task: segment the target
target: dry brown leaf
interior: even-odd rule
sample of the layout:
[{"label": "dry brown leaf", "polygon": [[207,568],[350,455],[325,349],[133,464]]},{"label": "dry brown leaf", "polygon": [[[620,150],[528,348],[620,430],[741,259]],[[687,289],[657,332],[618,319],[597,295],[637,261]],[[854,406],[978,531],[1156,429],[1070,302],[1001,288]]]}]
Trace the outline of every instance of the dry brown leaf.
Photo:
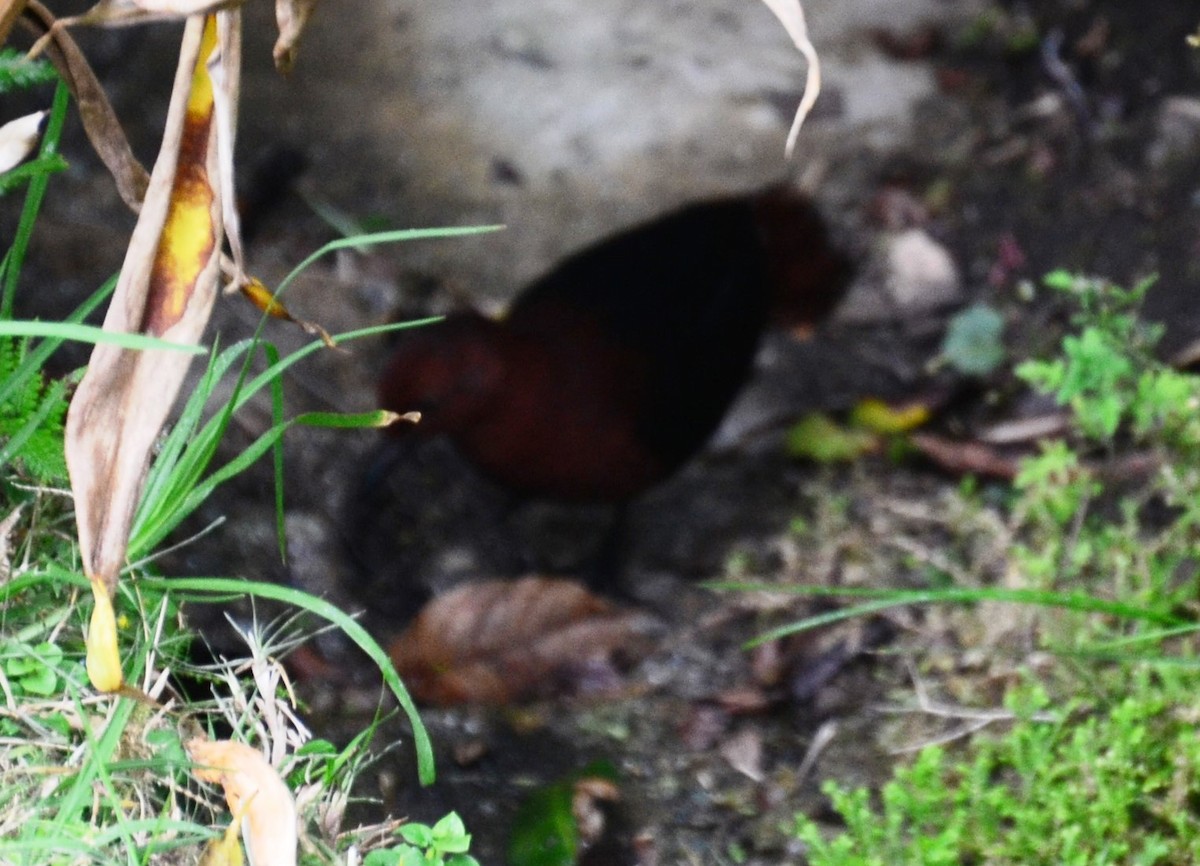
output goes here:
[{"label": "dry brown leaf", "polygon": [[219,185],[221,194],[223,229],[233,257],[235,283],[241,283],[247,280],[234,181],[234,146],[236,131],[237,111],[240,99],[240,82],[242,25],[240,9],[231,9],[217,14],[217,49],[209,57],[207,71],[212,83],[214,121],[216,128],[216,141]]},{"label": "dry brown leaf", "polygon": [[113,176],[123,201],[135,212],[139,210],[150,180],[146,170],[133,154],[123,129],[100,84],[83,54],[67,31],[56,23],[54,15],[37,0],[29,0],[22,20],[34,34],[50,38],[46,51],[75,99],[85,131],[93,147]]},{"label": "dry brown leaf", "polygon": [[763,747],[761,735],[757,730],[746,728],[723,742],[719,749],[720,754],[733,769],[755,782],[761,782],[765,777],[763,769]]},{"label": "dry brown leaf", "polygon": [[923,455],[942,469],[955,474],[970,474],[1012,481],[1018,472],[1021,455],[1005,451],[1002,447],[976,440],[958,440],[931,433],[920,433],[911,437],[910,442]]},{"label": "dry brown leaf", "polygon": [[263,312],[272,317],[290,322],[298,326],[307,333],[319,337],[328,348],[337,348],[336,343],[326,329],[315,323],[294,317],[279,299],[257,278],[248,277],[237,286],[242,294]]},{"label": "dry brown leaf", "polygon": [[284,74],[289,73],[295,61],[296,47],[303,30],[316,5],[317,0],[276,0],[276,16],[279,34],[273,50],[273,56],[277,70]]},{"label": "dry brown leaf", "polygon": [[196,765],[192,771],[198,780],[222,785],[235,825],[240,817],[242,838],[252,866],[294,866],[297,859],[297,816],[294,798],[279,774],[259,751],[243,743],[194,739],[185,744],[188,754]]},{"label": "dry brown leaf", "polygon": [[507,703],[570,690],[581,677],[597,666],[611,666],[614,657],[622,651],[637,655],[645,650],[657,627],[653,619],[644,614],[625,610],[587,591],[575,581],[529,577],[514,581],[493,581],[467,585],[434,599],[390,646],[388,652],[412,693],[423,702],[442,705],[461,703]]}]

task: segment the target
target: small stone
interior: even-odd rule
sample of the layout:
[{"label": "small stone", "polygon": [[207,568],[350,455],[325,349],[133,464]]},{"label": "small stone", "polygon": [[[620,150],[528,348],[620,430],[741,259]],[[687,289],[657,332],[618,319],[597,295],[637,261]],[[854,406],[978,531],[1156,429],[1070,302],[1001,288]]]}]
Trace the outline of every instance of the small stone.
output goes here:
[{"label": "small stone", "polygon": [[1163,99],[1159,108],[1156,126],[1157,133],[1150,145],[1148,155],[1152,164],[1160,164],[1168,160],[1194,152],[1200,147],[1200,98],[1185,96],[1171,96]]},{"label": "small stone", "polygon": [[961,299],[961,282],[958,269],[947,249],[934,240],[923,230],[914,228],[896,233],[888,240],[886,285],[894,303],[904,312],[923,312],[958,303]]}]

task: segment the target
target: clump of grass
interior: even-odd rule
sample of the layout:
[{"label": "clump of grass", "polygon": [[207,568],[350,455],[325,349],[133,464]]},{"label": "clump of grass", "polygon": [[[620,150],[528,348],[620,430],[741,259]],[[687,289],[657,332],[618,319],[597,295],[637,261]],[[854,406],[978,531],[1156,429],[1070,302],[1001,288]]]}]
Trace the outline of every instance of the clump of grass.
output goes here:
[{"label": "clump of grass", "polygon": [[1129,695],[1108,708],[1088,712],[1079,703],[1058,704],[1037,686],[1012,691],[1007,702],[1019,719],[1003,736],[978,736],[965,755],[957,757],[941,745],[926,747],[910,765],[899,768],[875,798],[866,788],[851,790],[830,781],[822,788],[845,823],[844,831],[829,838],[806,816],[798,816],[795,834],[809,846],[809,863],[825,866],[959,866],[964,863],[987,864],[1192,864],[1200,862],[1200,818],[1190,804],[1200,780],[1200,743],[1195,736],[1195,708],[1186,696],[1150,682],[1136,682]]},{"label": "clump of grass", "polygon": [[[280,600],[339,626],[380,665],[385,680],[410,719],[421,780],[432,779],[431,748],[418,716],[385,653],[353,619],[325,601],[290,588],[229,578],[163,579],[147,564],[171,531],[221,484],[273,450],[281,473],[280,440],[295,425],[363,427],[379,422],[377,414],[316,413],[284,419],[281,374],[323,345],[319,340],[285,358],[260,336],[212,353],[204,375],[157,454],[142,499],[116,605],[125,678],[144,694],[138,698],[94,694],[84,668],[87,582],[79,571],[74,526],[62,457],[62,419],[73,377],[53,381],[42,372],[47,360],[65,339],[127,339],[80,324],[112,293],[112,279],[63,322],[15,322],[12,313],[22,266],[50,175],[65,164],[56,152],[69,98],[59,83],[39,155],[0,179],[0,191],[27,190],[16,234],[0,265],[0,582],[0,739],[0,862],[15,864],[194,863],[199,851],[229,820],[222,796],[196,783],[182,744],[191,737],[220,730],[271,754],[296,796],[302,826],[303,864],[345,863],[350,849],[419,852],[426,862],[470,863],[462,822],[436,825],[420,846],[398,834],[400,821],[344,833],[341,823],[354,781],[370,760],[371,725],[344,748],[310,737],[277,660],[298,638],[246,631],[246,656],[200,671],[187,660],[194,637],[182,615],[181,605],[247,595]],[[234,412],[263,392],[269,394],[276,424],[224,467],[210,468]],[[41,85],[54,77],[47,70],[0,51],[0,89]],[[470,232],[470,230],[392,232],[330,243],[304,263],[341,246]],[[207,695],[180,692],[174,687],[179,675],[206,685]],[[212,399],[231,378],[235,386],[224,404]],[[365,329],[340,339],[368,336],[381,329]]]},{"label": "clump of grass", "polygon": [[832,836],[802,815],[795,829],[815,866],[862,864],[951,864],[1200,863],[1200,825],[1192,803],[1200,782],[1200,749],[1194,734],[1200,667],[1196,652],[1195,601],[1200,575],[1200,381],[1157,361],[1154,350],[1162,330],[1137,315],[1148,282],[1127,290],[1099,281],[1055,272],[1046,282],[1072,300],[1078,311],[1056,357],[1022,364],[1017,374],[1071,411],[1071,432],[1026,461],[1014,485],[1008,528],[1010,577],[1019,576],[1025,586],[954,588],[897,594],[880,591],[854,611],[902,602],[984,600],[1036,604],[1037,615],[1026,622],[1026,646],[1051,652],[1015,678],[1005,700],[1017,719],[1003,731],[994,726],[956,751],[929,745],[877,793],[827,784],[825,790],[845,826]]}]

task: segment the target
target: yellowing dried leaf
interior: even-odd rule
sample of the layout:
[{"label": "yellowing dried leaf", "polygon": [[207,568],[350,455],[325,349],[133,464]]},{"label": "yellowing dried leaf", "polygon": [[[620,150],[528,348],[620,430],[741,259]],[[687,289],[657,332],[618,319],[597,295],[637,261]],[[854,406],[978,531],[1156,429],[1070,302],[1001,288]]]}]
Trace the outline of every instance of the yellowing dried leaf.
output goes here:
[{"label": "yellowing dried leaf", "polygon": [[908,432],[927,423],[932,415],[931,406],[918,400],[902,404],[890,404],[877,398],[864,398],[854,408],[850,416],[853,424],[876,433],[895,435]]},{"label": "yellowing dried leaf", "polygon": [[320,338],[324,344],[330,348],[336,348],[336,343],[326,329],[317,324],[294,317],[283,304],[260,280],[250,277],[241,283],[239,289],[258,309],[270,316],[296,324],[304,331]]},{"label": "yellowing dried leaf", "polygon": [[[148,334],[186,345],[197,343],[207,322],[216,293],[222,232],[220,184],[214,182],[218,169],[213,93],[207,62],[217,45],[217,26],[213,16],[188,20],[161,150],[104,323],[105,330]],[[87,577],[104,582],[111,597],[124,562],[129,533],[153,445],[177,393],[191,358],[187,353],[162,349],[136,351],[98,343],[69,409],[66,426],[66,455],[75,501],[82,560]]]},{"label": "yellowing dried leaf", "polygon": [[57,23],[53,14],[37,0],[29,0],[22,21],[30,31],[48,41],[46,53],[63,78],[76,102],[85,131],[93,147],[113,176],[122,199],[134,212],[139,209],[149,184],[149,176],[139,160],[134,156],[121,126],[100,84],[83,54],[67,31]]},{"label": "yellowing dried leaf", "polygon": [[13,120],[0,127],[0,173],[7,171],[17,165],[28,156],[37,145],[47,113],[46,111],[39,111]]},{"label": "yellowing dried leaf", "polygon": [[432,600],[410,626],[390,645],[388,654],[416,699],[438,705],[462,703],[505,703],[566,691],[586,689],[583,679],[591,675],[610,673],[615,656],[623,651],[632,658],[644,651],[657,626],[647,615],[621,609],[569,580],[529,577],[514,581],[493,581],[467,585]]},{"label": "yellowing dried leaf", "polygon": [[236,819],[240,817],[243,843],[252,866],[295,866],[297,855],[297,817],[295,803],[290,790],[276,771],[259,751],[245,744],[232,741],[211,741],[195,739],[185,744],[188,754],[196,765],[192,771],[198,780],[222,785],[229,809]]}]

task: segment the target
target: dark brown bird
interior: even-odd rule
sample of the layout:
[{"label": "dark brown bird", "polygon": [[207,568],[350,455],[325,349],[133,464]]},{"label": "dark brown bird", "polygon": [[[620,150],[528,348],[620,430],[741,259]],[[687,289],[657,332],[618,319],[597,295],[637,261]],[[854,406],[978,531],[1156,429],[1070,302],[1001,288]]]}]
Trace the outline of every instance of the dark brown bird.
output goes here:
[{"label": "dark brown bird", "polygon": [[522,292],[502,321],[462,312],[404,338],[380,378],[379,397],[384,408],[423,413],[419,426],[398,430],[399,435],[448,436],[467,459],[494,480],[520,494],[572,501],[623,501],[670,476],[708,441],[750,373],[760,339],[770,320],[794,326],[812,325],[830,311],[842,295],[851,271],[847,257],[833,247],[818,213],[807,199],[777,189],[761,194],[693,204],[609,238],[571,256]]},{"label": "dark brown bird", "polygon": [[[468,462],[515,497],[623,505],[674,473],[706,444],[751,373],[758,344],[768,325],[810,328],[836,305],[851,278],[850,259],[830,242],[826,226],[809,200],[783,189],[692,204],[601,241],[572,255],[520,293],[503,320],[459,312],[439,323],[405,333],[379,380],[379,400],[385,408],[422,413],[419,425],[399,425],[374,458],[346,511],[348,550],[367,586],[386,589],[373,597],[396,613],[411,612],[424,596],[421,586],[439,571],[426,572],[419,552],[427,531],[412,537],[415,525],[379,525],[391,508],[382,497],[383,484],[398,461],[414,455],[409,446],[436,438],[448,439]],[[620,507],[595,553],[584,555],[582,570],[597,589],[618,590],[626,530],[624,507]],[[524,571],[545,566],[521,544],[500,553],[491,534],[462,539]]]}]

